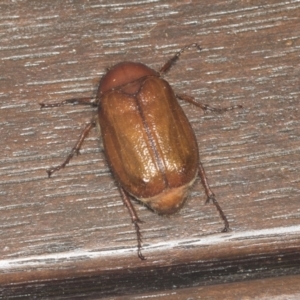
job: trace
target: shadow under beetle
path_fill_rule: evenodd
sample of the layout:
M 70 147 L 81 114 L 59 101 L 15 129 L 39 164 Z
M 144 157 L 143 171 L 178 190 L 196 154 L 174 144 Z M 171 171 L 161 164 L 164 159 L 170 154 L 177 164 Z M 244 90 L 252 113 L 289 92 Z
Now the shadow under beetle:
M 206 111 L 222 112 L 243 107 L 239 105 L 224 108 L 214 108 L 198 102 L 192 97 L 182 94 L 175 94 L 167 81 L 162 78 L 170 69 L 185 50 L 194 47 L 201 51 L 200 45 L 194 43 L 183 48 L 164 64 L 158 72 L 141 63 L 127 62 L 121 62 L 112 67 L 101 79 L 96 97 L 78 98 L 68 99 L 58 103 L 49 104 L 41 103 L 41 107 L 56 107 L 68 104 L 90 105 L 99 109 L 90 123 L 86 125 L 77 142 L 63 163 L 47 170 L 49 177 L 55 172 L 65 167 L 76 153 L 78 154 L 84 140 L 91 129 L 96 125 L 100 127 L 106 158 L 119 189 L 123 202 L 128 210 L 136 230 L 138 255 L 141 260 L 145 259 L 141 252 L 142 243 L 139 223 L 142 223 L 135 210 L 130 198 L 134 197 L 159 214 L 168 215 L 177 212 L 183 205 L 190 189 L 199 174 L 207 196 L 206 203 L 212 201 L 219 213 L 224 223 L 223 233 L 229 230 L 229 224 L 227 219 L 208 183 L 204 169 L 199 159 L 198 145 L 194 133 L 186 116 L 178 102 L 177 98 L 188 102 Z

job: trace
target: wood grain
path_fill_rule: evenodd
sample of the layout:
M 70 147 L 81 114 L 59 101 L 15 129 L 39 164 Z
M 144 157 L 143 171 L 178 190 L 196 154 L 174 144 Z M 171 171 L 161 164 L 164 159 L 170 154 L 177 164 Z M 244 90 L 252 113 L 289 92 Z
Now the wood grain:
M 211 3 L 196 1 L 67 1 L 2 1 L 0 5 L 0 132 L 1 138 L 0 157 L 0 295 L 8 297 L 81 298 L 144 293 L 209 285 L 213 291 L 215 284 L 289 275 L 299 274 L 300 226 L 299 218 L 300 124 L 299 118 L 300 96 L 300 1 L 215 1 Z M 212 188 L 229 220 L 232 231 L 225 234 L 219 233 L 223 225 L 213 205 L 204 205 L 205 195 L 199 179 L 194 186 L 187 203 L 179 213 L 168 218 L 158 216 L 136 202 L 135 206 L 142 221 L 143 253 L 148 259 L 143 263 L 137 258 L 135 232 L 107 165 L 96 131 L 92 131 L 82 148 L 81 155 L 73 159 L 68 166 L 48 179 L 45 171 L 48 167 L 59 164 L 72 148 L 85 124 L 90 121 L 95 112 L 92 108 L 71 106 L 40 110 L 40 102 L 56 102 L 67 98 L 95 95 L 99 80 L 108 67 L 125 60 L 139 61 L 157 69 L 180 48 L 194 42 L 199 43 L 204 50 L 185 52 L 166 78 L 176 92 L 188 94 L 205 103 L 219 107 L 241 104 L 244 109 L 222 114 L 206 113 L 187 104 L 181 103 L 195 131 L 200 151 L 200 156 Z

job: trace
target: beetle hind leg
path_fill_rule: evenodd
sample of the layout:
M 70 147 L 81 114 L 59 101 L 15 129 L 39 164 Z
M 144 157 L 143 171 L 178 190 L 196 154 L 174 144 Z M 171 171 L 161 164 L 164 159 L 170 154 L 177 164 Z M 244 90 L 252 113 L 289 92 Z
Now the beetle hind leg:
M 142 235 L 140 231 L 139 223 L 143 223 L 139 218 L 133 206 L 129 197 L 123 188 L 119 187 L 119 188 L 122 198 L 124 204 L 127 208 L 131 217 L 132 223 L 134 224 L 136 232 L 137 238 L 137 246 L 138 256 L 141 260 L 145 260 L 146 259 L 142 254 L 141 250 L 142 248 Z
M 230 231 L 229 224 L 229 223 L 226 216 L 223 211 L 216 199 L 214 194 L 210 188 L 207 179 L 204 169 L 201 163 L 199 161 L 199 175 L 200 177 L 206 193 L 207 197 L 206 203 L 208 203 L 211 201 L 215 206 L 218 211 L 220 216 L 224 223 L 224 228 L 222 231 L 222 232 L 226 232 Z

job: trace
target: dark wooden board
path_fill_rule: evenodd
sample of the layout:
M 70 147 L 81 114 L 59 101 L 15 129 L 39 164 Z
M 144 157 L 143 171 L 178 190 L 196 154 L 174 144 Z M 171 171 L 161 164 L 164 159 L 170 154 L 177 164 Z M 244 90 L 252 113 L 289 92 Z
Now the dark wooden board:
M 115 297 L 109 299 L 119 300 L 136 299 L 134 300 L 149 298 L 154 299 L 172 299 L 176 300 L 185 299 L 212 299 L 235 300 L 233 299 L 242 300 L 256 299 L 265 300 L 271 299 L 282 300 L 290 299 L 292 300 L 296 300 L 300 298 L 299 288 L 300 276 L 296 275 L 297 276 L 288 276 L 247 281 L 221 284 L 212 286 L 202 286 L 179 289 L 175 289 L 156 292 L 144 294 Z
M 300 90 L 300 1 L 215 1 L 211 3 L 196 1 L 24 1 L 2 1 L 0 5 L 1 16 L 0 21 L 0 201 L 0 293 L 6 296 L 80 297 L 147 293 L 151 291 L 199 286 L 294 274 L 298 273 L 300 242 L 299 200 L 300 142 L 299 100 Z M 166 77 L 175 91 L 195 96 L 197 100 L 218 107 L 242 104 L 243 109 L 222 114 L 206 113 L 186 103 L 181 103 L 196 133 L 201 158 L 211 186 L 230 222 L 232 232 L 220 233 L 223 225 L 213 205 L 205 205 L 205 195 L 201 182 L 197 181 L 184 208 L 177 214 L 167 218 L 158 216 L 143 206 L 134 204 L 142 221 L 143 253 L 148 259 L 140 262 L 136 253 L 136 235 L 106 162 L 96 131 L 92 131 L 83 146 L 80 156 L 73 159 L 68 166 L 48 179 L 45 170 L 63 160 L 75 143 L 82 129 L 95 113 L 92 108 L 71 106 L 40 110 L 40 102 L 56 102 L 67 98 L 95 95 L 99 80 L 107 68 L 121 61 L 128 60 L 140 61 L 158 70 L 167 59 L 184 46 L 195 42 L 199 43 L 203 49 L 200 53 L 193 49 L 185 52 Z

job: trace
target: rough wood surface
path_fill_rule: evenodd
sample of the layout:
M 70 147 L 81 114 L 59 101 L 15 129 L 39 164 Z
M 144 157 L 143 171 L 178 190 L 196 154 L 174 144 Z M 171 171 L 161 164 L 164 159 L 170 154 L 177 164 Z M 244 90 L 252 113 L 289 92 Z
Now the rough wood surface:
M 300 253 L 300 208 L 299 204 L 300 180 L 300 123 L 299 119 L 300 98 L 300 1 L 178 1 L 27 1 L 2 1 L 0 5 L 0 154 L 0 295 L 15 297 L 92 297 L 142 293 L 215 284 L 299 273 Z M 94 109 L 72 106 L 40 110 L 39 102 L 54 102 L 72 97 L 95 95 L 99 80 L 107 68 L 123 60 L 139 61 L 157 69 L 180 48 L 194 42 L 198 43 L 204 48 L 200 53 L 192 50 L 185 53 L 166 77 L 176 92 L 191 94 L 200 101 L 219 107 L 241 104 L 245 108 L 222 114 L 205 113 L 187 104 L 181 103 L 195 131 L 199 145 L 201 159 L 211 186 L 230 222 L 232 233 L 221 234 L 222 223 L 213 205 L 204 205 L 205 197 L 201 182 L 197 181 L 184 208 L 179 213 L 168 218 L 158 216 L 136 202 L 135 206 L 142 221 L 143 253 L 148 259 L 142 262 L 137 258 L 135 232 L 106 163 L 96 131 L 92 131 L 83 146 L 80 156 L 74 158 L 68 166 L 48 179 L 45 169 L 61 162 L 72 148 L 84 126 L 93 117 Z

